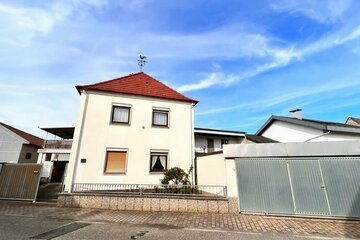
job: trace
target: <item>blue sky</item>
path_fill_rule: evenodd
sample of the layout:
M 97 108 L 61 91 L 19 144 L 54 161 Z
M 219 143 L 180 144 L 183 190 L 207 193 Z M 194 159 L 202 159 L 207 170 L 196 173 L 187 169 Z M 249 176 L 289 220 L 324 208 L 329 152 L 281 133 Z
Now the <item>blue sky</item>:
M 138 71 L 137 60 L 139 54 L 146 55 L 149 59 L 144 71 L 185 94 L 200 101 L 196 107 L 195 126 L 202 127 L 239 130 L 254 133 L 272 115 L 288 115 L 288 110 L 301 107 L 305 118 L 344 122 L 348 116 L 360 117 L 360 13 L 360 1 L 352 0 L 261 0 L 257 1 L 167 0 L 93 0 L 31 1 L 3 0 L 0 4 L 0 121 L 4 122 L 41 136 L 46 136 L 37 126 L 74 126 L 80 98 L 73 86 L 106 80 Z

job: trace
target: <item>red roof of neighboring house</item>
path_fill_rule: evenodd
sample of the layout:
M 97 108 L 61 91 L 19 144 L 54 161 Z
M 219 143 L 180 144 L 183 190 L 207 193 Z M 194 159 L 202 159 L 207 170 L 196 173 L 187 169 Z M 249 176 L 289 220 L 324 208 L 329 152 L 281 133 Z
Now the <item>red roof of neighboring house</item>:
M 135 73 L 122 77 L 98 83 L 89 85 L 81 85 L 75 86 L 79 93 L 82 90 L 89 90 L 106 92 L 126 94 L 142 96 L 160 98 L 188 102 L 196 104 L 199 102 L 187 97 L 169 87 L 157 80 L 143 72 L 138 72 L 140 73 Z
M 1 125 L 13 132 L 19 136 L 23 138 L 29 142 L 31 144 L 37 146 L 41 148 L 43 147 L 44 140 L 38 137 L 20 130 L 11 126 L 8 125 L 1 122 L 0 121 L 0 125 Z

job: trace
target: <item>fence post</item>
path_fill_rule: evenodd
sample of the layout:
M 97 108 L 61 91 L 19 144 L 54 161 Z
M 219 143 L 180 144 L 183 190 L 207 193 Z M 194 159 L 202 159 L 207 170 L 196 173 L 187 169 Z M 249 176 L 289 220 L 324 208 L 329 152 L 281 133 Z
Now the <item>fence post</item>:
M 227 186 L 225 186 L 224 185 L 223 190 L 224 197 L 227 197 Z

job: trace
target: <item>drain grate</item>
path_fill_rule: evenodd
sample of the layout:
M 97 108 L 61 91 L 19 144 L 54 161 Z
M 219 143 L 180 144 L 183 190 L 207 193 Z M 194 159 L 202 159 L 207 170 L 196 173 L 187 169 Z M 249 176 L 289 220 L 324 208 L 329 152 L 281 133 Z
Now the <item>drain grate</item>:
M 91 224 L 88 223 L 72 223 L 49 231 L 32 237 L 29 238 L 31 239 L 38 239 L 49 240 L 66 234 L 87 226 Z

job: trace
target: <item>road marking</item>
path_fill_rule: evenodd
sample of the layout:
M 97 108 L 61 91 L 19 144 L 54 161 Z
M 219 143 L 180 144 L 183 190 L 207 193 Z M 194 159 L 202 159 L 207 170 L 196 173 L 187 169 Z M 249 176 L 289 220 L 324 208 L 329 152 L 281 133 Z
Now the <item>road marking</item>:
M 85 223 L 74 222 L 74 223 L 69 224 L 43 233 L 29 238 L 32 239 L 44 239 L 49 240 L 66 234 L 87 226 L 91 224 Z
M 345 240 L 351 240 L 351 238 L 335 237 L 330 237 L 314 236 L 298 235 L 294 235 L 295 237 L 300 238 L 316 239 L 327 240 L 340 240 L 338 239 Z
M 189 228 L 184 228 L 184 230 L 193 231 L 198 231 L 209 232 L 226 233 L 244 234 L 253 235 L 261 235 L 261 233 L 248 232 L 234 231 L 219 230 L 213 229 L 205 229 Z

